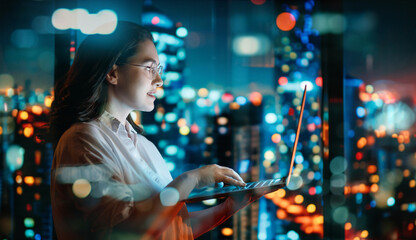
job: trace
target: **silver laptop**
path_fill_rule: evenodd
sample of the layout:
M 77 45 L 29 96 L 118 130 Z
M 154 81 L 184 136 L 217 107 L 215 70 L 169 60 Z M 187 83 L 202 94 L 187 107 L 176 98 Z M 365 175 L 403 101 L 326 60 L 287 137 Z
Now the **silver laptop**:
M 236 194 L 244 192 L 249 192 L 268 193 L 284 187 L 288 185 L 290 181 L 291 176 L 299 137 L 304 109 L 307 87 L 305 86 L 304 90 L 303 95 L 296 133 L 295 141 L 294 142 L 290 164 L 289 172 L 286 177 L 271 179 L 264 180 L 253 182 L 248 182 L 245 187 L 233 186 L 234 185 L 226 186 L 210 187 L 201 189 L 197 189 L 190 193 L 188 197 L 185 201 L 190 203 L 193 202 L 197 202 L 209 199 L 226 197 L 232 194 Z

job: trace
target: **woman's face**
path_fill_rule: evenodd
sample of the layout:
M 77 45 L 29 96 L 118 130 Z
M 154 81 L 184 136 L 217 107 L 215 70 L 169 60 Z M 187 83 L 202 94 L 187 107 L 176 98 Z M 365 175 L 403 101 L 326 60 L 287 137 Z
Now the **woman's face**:
M 127 64 L 124 64 L 119 67 L 118 83 L 116 89 L 116 94 L 120 102 L 121 101 L 133 110 L 150 111 L 154 109 L 154 105 L 156 88 L 162 86 L 163 82 L 159 74 L 157 74 L 153 80 L 147 67 L 156 67 L 159 63 L 159 58 L 155 47 L 152 41 L 147 40 L 144 42 L 140 43 L 136 50 L 136 54 L 131 57 L 127 60 Z M 135 65 L 142 65 L 140 66 L 133 66 Z

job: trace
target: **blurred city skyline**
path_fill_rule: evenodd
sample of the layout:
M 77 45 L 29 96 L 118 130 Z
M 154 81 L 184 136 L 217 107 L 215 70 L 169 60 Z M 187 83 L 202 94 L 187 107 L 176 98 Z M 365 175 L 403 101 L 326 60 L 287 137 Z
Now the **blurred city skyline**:
M 167 15 L 176 23 L 180 23 L 188 29 L 189 34 L 185 39 L 185 46 L 187 53 L 186 84 L 196 88 L 222 89 L 230 91 L 243 92 L 266 90 L 276 81 L 272 67 L 266 63 L 273 60 L 269 56 L 257 57 L 240 57 L 233 53 L 231 38 L 239 34 L 263 34 L 271 39 L 278 31 L 275 22 L 275 1 L 265 1 L 263 5 L 255 5 L 250 1 L 194 1 L 188 0 L 176 1 L 152 0 L 153 5 Z M 360 79 L 369 84 L 383 80 L 381 85 L 387 85 L 389 81 L 401 83 L 402 87 L 395 84 L 394 89 L 404 95 L 410 95 L 416 90 L 413 81 L 416 76 L 416 71 L 413 67 L 416 63 L 412 53 L 416 52 L 416 22 L 411 12 L 416 6 L 415 1 L 401 1 L 396 4 L 385 1 L 344 1 L 344 15 L 346 22 L 344 36 L 344 49 L 345 75 Z M 1 22 L 9 24 L 2 24 L 0 60 L 0 74 L 11 74 L 18 85 L 24 85 L 25 80 L 31 79 L 33 88 L 49 88 L 53 86 L 53 32 L 52 25 L 40 28 L 39 25 L 50 20 L 54 7 L 46 1 L 3 1 Z M 29 30 L 32 26 L 37 34 L 23 42 L 18 43 L 12 42 L 23 32 L 13 33 L 12 29 Z M 10 79 L 1 78 L 0 88 L 10 84 Z M 103 6 L 114 4 L 104 0 Z M 248 19 L 240 18 L 243 13 Z M 120 15 L 119 20 L 127 16 Z M 124 1 L 127 6 L 130 1 Z M 253 22 L 246 21 L 253 18 Z M 223 23 L 218 21 L 229 21 Z

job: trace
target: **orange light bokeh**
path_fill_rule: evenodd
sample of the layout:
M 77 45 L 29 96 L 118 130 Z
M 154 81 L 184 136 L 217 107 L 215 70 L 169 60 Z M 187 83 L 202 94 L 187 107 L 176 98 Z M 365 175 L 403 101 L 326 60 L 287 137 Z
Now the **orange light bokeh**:
M 295 27 L 296 23 L 296 19 L 292 14 L 287 12 L 282 12 L 284 13 L 279 14 L 276 19 L 276 24 L 279 29 L 283 31 L 289 31 L 293 29 Z

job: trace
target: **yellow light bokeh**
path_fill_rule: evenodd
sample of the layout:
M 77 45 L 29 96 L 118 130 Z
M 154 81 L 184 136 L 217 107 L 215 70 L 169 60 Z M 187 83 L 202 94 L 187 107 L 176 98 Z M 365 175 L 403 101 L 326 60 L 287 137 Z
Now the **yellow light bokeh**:
M 287 217 L 287 213 L 282 209 L 278 209 L 276 213 L 277 218 L 280 219 L 286 219 Z
M 19 114 L 20 119 L 23 120 L 27 120 L 29 115 L 28 114 L 26 111 L 21 111 Z
M 37 105 L 32 106 L 32 109 L 31 109 L 34 114 L 37 115 L 41 115 L 43 110 L 41 106 Z
M 209 92 L 206 88 L 202 88 L 198 90 L 198 96 L 202 98 L 204 98 L 208 96 Z
M 295 203 L 300 204 L 304 201 L 304 197 L 301 195 L 296 195 L 294 199 Z
M 375 183 L 379 182 L 379 176 L 377 175 L 371 175 L 370 177 L 370 181 L 371 183 Z
M 281 198 L 285 197 L 286 193 L 287 192 L 283 189 L 280 189 L 276 191 L 276 196 L 280 198 Z
M 276 133 L 274 134 L 273 134 L 271 138 L 272 142 L 277 143 L 279 143 L 281 140 L 281 135 Z
M 320 225 L 324 223 L 324 218 L 321 214 L 320 216 L 315 216 L 313 220 L 313 223 L 317 225 Z
M 367 139 L 364 137 L 360 138 L 357 142 L 357 147 L 360 149 L 364 148 L 367 144 Z
M 281 70 L 286 73 L 287 72 L 291 71 L 290 70 L 290 69 L 289 65 L 285 64 L 283 66 L 282 64 Z
M 312 149 L 312 151 L 314 154 L 318 154 L 320 151 L 320 146 L 316 145 L 318 146 L 314 146 Z
M 379 188 L 380 187 L 376 184 L 372 184 L 370 188 L 371 192 L 376 193 L 374 192 L 378 192 Z
M 303 207 L 298 205 L 291 205 L 287 207 L 287 212 L 293 214 L 297 215 L 302 213 L 303 211 Z
M 189 134 L 190 132 L 190 128 L 187 126 L 182 126 L 184 127 L 180 127 L 179 131 L 181 135 L 185 135 L 184 136 Z
M 269 168 L 271 165 L 271 161 L 267 159 L 263 161 L 263 165 L 265 168 Z
M 314 204 L 309 204 L 306 209 L 308 213 L 314 213 L 316 210 L 316 205 Z
M 179 120 L 178 118 L 177 125 L 179 127 L 181 127 L 186 126 L 187 122 L 186 119 L 182 118 L 180 118 Z
M 34 128 L 30 125 L 26 127 L 25 127 L 23 131 L 24 136 L 28 138 L 32 136 L 33 136 L 34 130 Z
M 369 234 L 370 233 L 366 230 L 363 230 L 361 233 L 361 237 L 363 238 L 367 238 Z
M 233 230 L 230 228 L 224 228 L 221 230 L 221 234 L 225 236 L 231 236 L 233 234 Z
M 266 151 L 264 154 L 264 158 L 267 160 L 271 160 L 275 159 L 275 154 L 271 151 Z
M 217 123 L 220 125 L 224 125 L 228 124 L 229 120 L 228 122 L 228 118 L 224 117 L 220 117 L 217 119 Z
M 25 177 L 24 178 L 24 183 L 28 185 L 28 186 L 32 186 L 34 184 L 35 180 L 33 176 L 27 176 Z
M 91 186 L 88 180 L 84 179 L 78 179 L 73 183 L 72 190 L 73 192 L 76 197 L 80 198 L 84 198 L 88 196 L 90 194 L 91 190 Z
M 297 58 L 297 56 L 296 52 L 291 52 L 289 55 L 289 57 L 293 60 Z
M 23 191 L 21 186 L 19 186 L 16 188 L 16 192 L 18 195 L 22 195 Z
M 23 180 L 23 179 L 21 175 L 17 175 L 15 178 L 16 183 L 21 184 Z
M 213 144 L 214 141 L 212 137 L 206 137 L 204 141 L 206 145 L 207 144 L 208 145 Z
M 312 110 L 316 110 L 314 111 L 319 110 L 320 107 L 319 103 L 315 102 L 314 101 L 311 105 Z
M 46 107 L 50 108 L 52 104 L 53 100 L 53 97 L 51 96 L 46 96 L 44 100 L 44 103 Z
M 240 104 L 239 104 L 236 102 L 232 102 L 231 104 L 230 102 L 229 108 L 232 110 L 236 110 L 240 109 Z
M 350 222 L 346 222 L 348 223 L 345 223 L 344 228 L 346 231 L 350 230 L 352 228 L 352 224 Z

